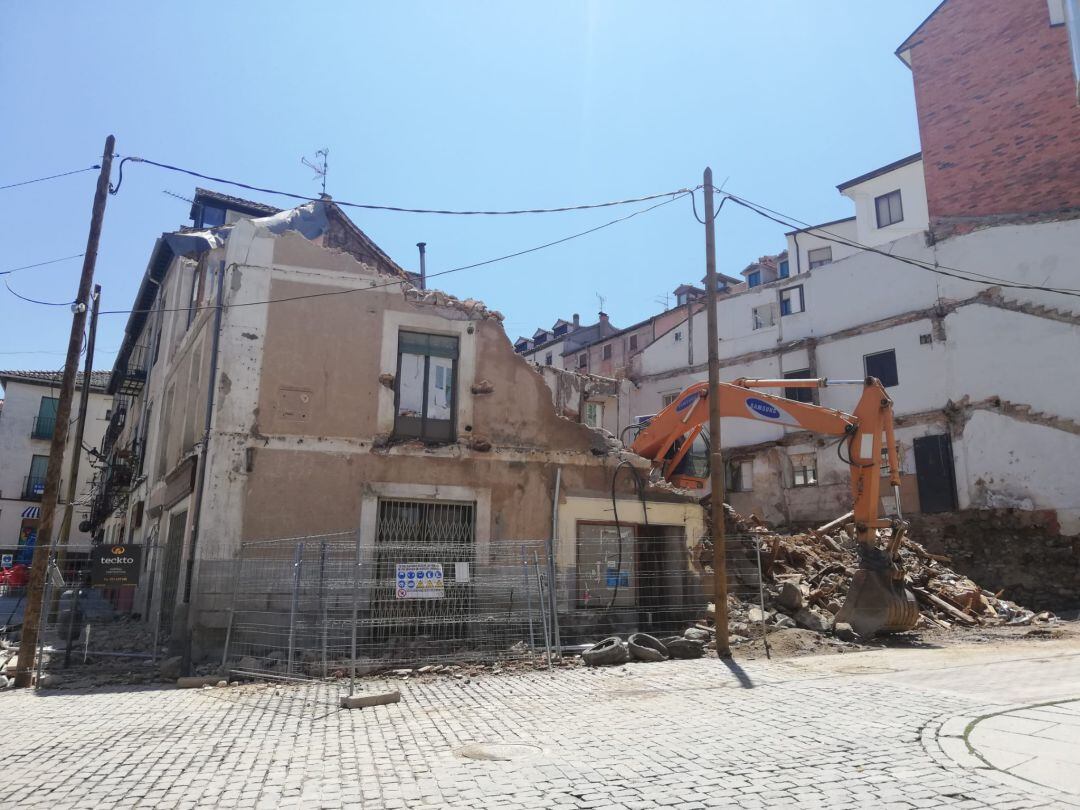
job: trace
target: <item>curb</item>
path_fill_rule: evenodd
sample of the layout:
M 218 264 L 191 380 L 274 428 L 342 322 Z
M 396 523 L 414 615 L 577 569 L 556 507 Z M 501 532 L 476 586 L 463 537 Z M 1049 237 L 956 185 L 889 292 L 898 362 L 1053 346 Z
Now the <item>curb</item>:
M 1019 704 L 987 704 L 971 707 L 958 714 L 941 716 L 927 723 L 921 731 L 920 738 L 923 748 L 936 763 L 947 769 L 977 770 L 983 775 L 1004 786 L 1054 801 L 1059 806 L 1080 808 L 1080 796 L 1064 792 L 1050 786 L 1003 771 L 986 760 L 969 742 L 969 736 L 978 723 L 989 718 L 1017 711 L 1044 706 L 1075 702 L 1080 698 L 1072 697 L 1048 701 Z

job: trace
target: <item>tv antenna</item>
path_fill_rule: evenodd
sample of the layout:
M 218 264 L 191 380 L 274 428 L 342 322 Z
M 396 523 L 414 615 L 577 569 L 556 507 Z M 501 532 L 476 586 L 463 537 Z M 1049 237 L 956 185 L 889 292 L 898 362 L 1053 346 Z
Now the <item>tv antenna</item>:
M 665 311 L 670 310 L 670 297 L 671 297 L 669 293 L 665 293 L 665 294 L 658 296 L 653 299 L 655 303 L 659 304 L 663 306 Z
M 600 312 L 604 312 L 604 307 L 606 298 L 598 293 L 594 293 L 599 302 L 599 308 Z
M 302 164 L 313 170 L 316 174 L 314 179 L 321 178 L 321 184 L 322 194 L 326 195 L 326 180 L 328 168 L 328 148 L 324 148 L 316 151 L 315 156 L 315 162 L 309 160 L 305 157 L 301 157 Z

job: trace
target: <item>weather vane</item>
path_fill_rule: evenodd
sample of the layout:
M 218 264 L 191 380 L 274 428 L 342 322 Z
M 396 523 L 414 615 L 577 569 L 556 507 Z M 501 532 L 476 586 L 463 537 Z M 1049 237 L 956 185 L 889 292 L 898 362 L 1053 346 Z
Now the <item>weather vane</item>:
M 312 169 L 315 173 L 315 178 L 321 178 L 322 195 L 326 195 L 326 181 L 328 166 L 328 148 L 324 148 L 316 151 L 315 156 L 315 162 L 310 161 L 305 157 L 301 157 L 302 164 Z

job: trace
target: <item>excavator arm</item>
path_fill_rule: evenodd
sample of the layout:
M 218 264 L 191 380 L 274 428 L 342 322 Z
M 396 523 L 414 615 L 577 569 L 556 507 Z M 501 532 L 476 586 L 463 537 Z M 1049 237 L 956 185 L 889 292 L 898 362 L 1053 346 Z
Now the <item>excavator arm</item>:
M 891 399 L 878 379 L 870 377 L 863 380 L 793 379 L 739 379 L 731 383 L 719 383 L 714 393 L 719 399 L 721 416 L 749 419 L 839 438 L 839 456 L 849 464 L 853 520 L 859 545 L 860 566 L 838 620 L 850 622 L 860 634 L 869 635 L 882 630 L 893 632 L 912 629 L 918 616 L 913 597 L 902 585 L 903 571 L 899 562 L 899 546 L 905 526 L 901 518 L 899 491 L 900 481 Z M 679 487 L 703 489 L 708 474 L 686 469 L 685 459 L 708 422 L 710 389 L 707 383 L 692 384 L 641 428 L 629 449 L 651 461 L 661 476 Z M 852 414 L 765 393 L 758 388 L 822 388 L 836 385 L 861 385 L 864 390 Z M 882 448 L 888 461 L 889 483 L 895 496 L 897 520 L 879 516 Z M 892 528 L 892 540 L 885 550 L 877 547 L 878 528 Z

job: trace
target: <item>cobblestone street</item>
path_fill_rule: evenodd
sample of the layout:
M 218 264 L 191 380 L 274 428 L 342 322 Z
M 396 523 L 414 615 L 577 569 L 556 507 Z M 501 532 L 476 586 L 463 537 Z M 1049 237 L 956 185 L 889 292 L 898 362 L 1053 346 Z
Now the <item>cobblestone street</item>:
M 347 712 L 333 706 L 339 692 L 324 686 L 245 686 L 204 690 L 128 689 L 88 693 L 7 691 L 0 699 L 7 726 L 0 749 L 5 768 L 2 800 L 19 808 L 117 807 L 369 807 L 535 808 L 876 807 L 1080 807 L 1080 795 L 1022 779 L 971 753 L 964 736 L 973 718 L 1080 696 L 1080 644 L 1048 641 L 994 649 L 894 650 L 729 666 L 714 659 L 587 670 L 403 682 L 400 704 Z M 994 745 L 988 724 L 979 745 Z

